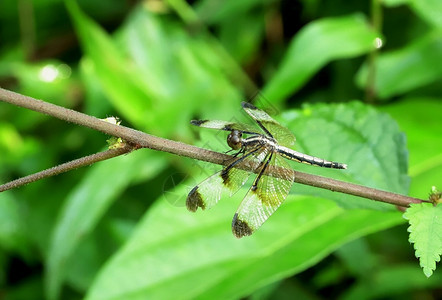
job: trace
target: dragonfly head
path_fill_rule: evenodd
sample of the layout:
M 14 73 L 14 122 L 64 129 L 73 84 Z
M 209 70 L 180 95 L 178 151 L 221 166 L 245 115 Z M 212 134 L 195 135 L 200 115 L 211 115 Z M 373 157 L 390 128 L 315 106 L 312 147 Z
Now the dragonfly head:
M 242 132 L 237 130 L 232 130 L 230 134 L 228 135 L 227 140 L 228 145 L 233 149 L 236 150 L 240 149 L 242 146 Z

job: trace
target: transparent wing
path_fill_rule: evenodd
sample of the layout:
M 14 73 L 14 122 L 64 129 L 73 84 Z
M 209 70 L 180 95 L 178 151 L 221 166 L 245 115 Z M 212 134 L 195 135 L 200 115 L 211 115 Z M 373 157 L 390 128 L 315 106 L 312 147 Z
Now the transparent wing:
M 245 133 L 252 134 L 263 134 L 255 127 L 250 125 L 225 121 L 219 120 L 192 120 L 190 124 L 200 127 L 214 129 L 223 130 L 227 131 L 238 130 Z
M 189 211 L 195 212 L 200 206 L 203 210 L 212 208 L 221 198 L 223 191 L 228 190 L 230 197 L 234 194 L 244 185 L 251 173 L 251 172 L 235 168 L 235 165 L 244 160 L 250 160 L 256 163 L 263 159 L 265 148 L 261 147 L 262 148 L 256 148 L 246 152 L 240 156 L 234 157 L 223 170 L 220 171 L 209 177 L 193 188 L 190 192 L 186 200 L 186 205 Z
M 241 203 L 232 221 L 232 230 L 235 236 L 239 238 L 248 235 L 250 235 L 264 223 L 276 210 L 286 198 L 292 186 L 294 178 L 294 172 L 283 158 L 273 153 L 269 165 L 283 168 L 281 174 L 281 178 L 272 176 L 262 175 L 260 179 L 258 175 L 255 180 L 256 188 L 252 186 Z
M 253 105 L 247 102 L 242 102 L 242 106 L 245 111 L 256 121 L 263 131 L 269 134 L 275 138 L 278 143 L 285 146 L 289 146 L 293 145 L 295 141 L 295 137 L 291 131 L 280 124 L 272 118 L 264 111 L 259 109 Z

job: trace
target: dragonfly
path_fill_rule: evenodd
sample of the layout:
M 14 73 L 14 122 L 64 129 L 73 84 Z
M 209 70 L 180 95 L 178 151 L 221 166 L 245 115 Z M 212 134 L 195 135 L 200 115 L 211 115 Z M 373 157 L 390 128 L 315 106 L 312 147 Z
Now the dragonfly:
M 239 238 L 250 235 L 254 232 L 276 211 L 286 198 L 291 188 L 295 178 L 295 171 L 289 166 L 287 159 L 298 162 L 321 167 L 337 169 L 347 169 L 347 164 L 330 161 L 295 151 L 290 148 L 295 142 L 295 138 L 291 131 L 272 118 L 264 111 L 247 102 L 241 102 L 242 108 L 255 122 L 258 126 L 219 120 L 192 120 L 191 124 L 199 127 L 226 131 L 230 132 L 227 137 L 227 143 L 231 149 L 227 152 L 236 151 L 226 163 L 223 169 L 210 176 L 192 189 L 189 193 L 186 200 L 186 206 L 189 211 L 196 212 L 199 207 L 203 210 L 212 208 L 221 198 L 224 190 L 230 191 L 230 197 L 237 192 L 247 181 L 251 174 L 256 174 L 252 184 L 240 204 L 232 220 L 232 231 L 235 237 Z M 243 163 L 249 163 L 253 168 L 248 171 L 236 167 Z M 272 168 L 279 169 L 278 176 L 273 176 L 268 172 Z

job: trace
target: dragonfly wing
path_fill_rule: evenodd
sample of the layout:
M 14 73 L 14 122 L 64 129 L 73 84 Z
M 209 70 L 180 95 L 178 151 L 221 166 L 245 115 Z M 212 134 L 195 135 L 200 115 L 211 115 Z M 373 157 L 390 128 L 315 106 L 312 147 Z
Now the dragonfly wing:
M 289 146 L 293 145 L 296 139 L 291 131 L 282 125 L 272 118 L 265 112 L 263 110 L 259 109 L 250 103 L 246 102 L 242 102 L 242 106 L 246 113 L 252 117 L 256 121 L 263 131 L 277 140 L 279 144 L 290 147 Z
M 237 130 L 248 134 L 259 134 L 257 128 L 253 126 L 245 124 L 219 120 L 192 120 L 190 124 L 200 127 L 214 129 L 229 131 Z
M 251 174 L 249 171 L 242 170 L 234 167 L 241 161 L 250 160 L 256 164 L 263 156 L 262 152 L 266 149 L 262 147 L 256 147 L 258 148 L 251 149 L 240 156 L 235 157 L 220 171 L 207 178 L 191 190 L 186 200 L 186 205 L 189 211 L 196 211 L 200 206 L 203 210 L 212 208 L 220 199 L 224 190 L 227 190 L 231 196 L 237 192 L 245 183 Z
M 252 186 L 241 203 L 232 221 L 232 231 L 237 238 L 252 234 L 257 229 L 271 216 L 286 198 L 292 186 L 294 178 L 294 172 L 283 158 L 273 153 L 269 164 L 277 167 L 281 167 L 281 178 L 265 175 L 257 176 L 256 189 Z
M 186 206 L 189 211 L 195 212 L 199 207 L 203 210 L 208 209 L 212 207 L 220 200 L 222 193 L 223 189 L 222 180 L 220 175 L 221 171 L 214 174 L 203 181 L 192 189 L 189 193 L 186 200 Z

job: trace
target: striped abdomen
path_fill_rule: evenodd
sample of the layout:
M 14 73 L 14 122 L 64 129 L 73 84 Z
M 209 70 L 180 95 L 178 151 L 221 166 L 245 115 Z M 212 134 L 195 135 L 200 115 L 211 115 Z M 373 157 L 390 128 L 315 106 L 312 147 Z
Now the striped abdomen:
M 284 157 L 288 159 L 307 164 L 312 165 L 328 168 L 342 169 L 346 169 L 348 165 L 340 163 L 326 160 L 325 160 L 321 158 L 315 157 L 299 152 L 293 150 L 282 146 L 278 146 L 276 149 L 279 154 Z

